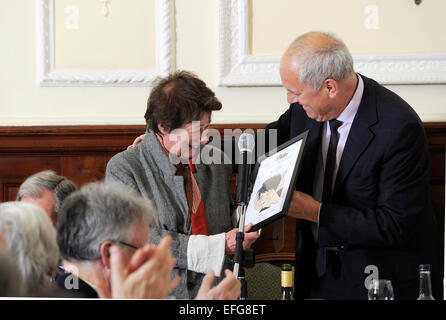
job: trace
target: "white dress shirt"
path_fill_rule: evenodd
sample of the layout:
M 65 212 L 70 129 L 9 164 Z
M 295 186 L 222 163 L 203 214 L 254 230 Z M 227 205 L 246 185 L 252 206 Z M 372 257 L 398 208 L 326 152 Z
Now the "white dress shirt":
M 334 172 L 334 176 L 332 189 L 333 189 L 337 173 L 344 149 L 351 127 L 361 101 L 364 89 L 364 84 L 361 76 L 357 73 L 358 83 L 355 93 L 347 106 L 336 119 L 342 121 L 342 125 L 338 128 L 339 138 L 336 153 L 336 160 Z M 329 143 L 331 135 L 330 127 L 327 120 L 323 125 L 323 134 L 321 138 L 321 147 L 322 157 L 319 155 L 316 167 L 316 182 L 314 186 L 314 199 L 321 202 L 322 198 L 326 161 Z M 315 228 L 312 230 L 317 240 L 317 223 Z
M 356 114 L 363 95 L 364 85 L 362 78 L 358 74 L 358 83 L 357 88 L 351 100 L 347 106 L 343 111 L 336 119 L 342 121 L 342 125 L 338 128 L 339 138 L 336 153 L 336 160 L 334 176 L 335 178 L 336 176 L 341 159 L 351 126 Z M 314 195 L 315 200 L 320 202 L 322 198 L 323 187 L 326 161 L 329 143 L 331 135 L 330 128 L 327 120 L 323 125 L 323 132 L 321 144 L 322 146 L 322 157 L 317 157 L 322 160 L 322 165 L 319 160 L 316 169 L 319 174 L 316 181 Z M 335 181 L 333 178 L 333 185 Z

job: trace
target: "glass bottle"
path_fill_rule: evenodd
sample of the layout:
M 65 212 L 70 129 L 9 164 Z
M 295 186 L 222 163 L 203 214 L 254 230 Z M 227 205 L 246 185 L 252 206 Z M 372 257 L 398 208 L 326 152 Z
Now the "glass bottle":
M 435 300 L 432 295 L 431 278 L 430 264 L 420 264 L 419 267 L 420 278 L 419 283 L 419 296 L 416 300 Z
M 281 300 L 294 300 L 293 287 L 293 275 L 292 266 L 289 264 L 283 264 L 281 270 Z

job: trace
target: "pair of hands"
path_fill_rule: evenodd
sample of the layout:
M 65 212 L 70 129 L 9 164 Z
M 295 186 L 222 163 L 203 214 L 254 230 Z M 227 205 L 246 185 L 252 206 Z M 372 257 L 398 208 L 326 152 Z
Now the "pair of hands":
M 97 286 L 100 298 L 137 299 L 163 299 L 167 297 L 180 280 L 180 277 L 171 280 L 171 272 L 177 260 L 171 256 L 170 246 L 172 239 L 169 235 L 161 241 L 158 247 L 152 244 L 147 244 L 143 247 L 137 250 L 132 256 L 130 262 L 125 266 L 123 254 L 119 246 L 114 245 L 110 247 L 110 287 L 102 283 Z
M 166 298 L 179 282 L 181 277 L 171 278 L 171 273 L 177 260 L 171 255 L 170 245 L 172 241 L 172 237 L 168 236 L 163 238 L 158 247 L 152 244 L 147 244 L 142 248 L 138 249 L 133 255 L 128 265 L 124 266 L 124 261 L 121 249 L 117 246 L 110 247 L 110 258 L 111 272 L 110 289 L 104 284 L 97 285 L 99 296 L 103 298 L 134 299 L 162 299 Z M 237 299 L 241 292 L 241 284 L 229 270 L 225 270 L 225 279 L 216 286 L 212 287 L 215 275 L 213 271 L 209 271 L 203 279 L 202 284 L 195 299 L 204 300 Z

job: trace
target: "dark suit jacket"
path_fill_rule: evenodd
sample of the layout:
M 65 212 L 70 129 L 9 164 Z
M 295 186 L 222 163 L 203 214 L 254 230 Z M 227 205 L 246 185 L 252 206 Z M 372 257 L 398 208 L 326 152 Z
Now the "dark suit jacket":
M 396 299 L 416 299 L 418 295 L 418 264 L 431 264 L 434 298 L 442 299 L 442 281 L 443 275 L 441 241 L 439 237 L 430 198 L 429 177 L 430 160 L 423 124 L 413 109 L 401 98 L 373 80 L 362 76 L 364 83 L 364 93 L 345 146 L 335 182 L 332 203 L 323 203 L 320 212 L 318 244 L 314 243 L 307 221 L 297 219 L 295 291 L 296 297 L 304 298 L 309 296 L 310 289 L 319 288 L 320 297 L 332 299 L 367 299 L 367 292 L 364 283 L 369 274 L 365 272 L 367 266 L 376 266 L 381 278 L 391 279 Z M 310 119 L 300 105 L 295 103 L 275 122 L 268 125 L 269 129 L 278 129 L 278 145 L 310 129 L 303 161 L 296 188 L 308 194 L 312 195 L 316 160 L 320 147 L 320 137 L 322 124 Z M 324 276 L 319 279 L 315 276 L 314 267 L 315 245 L 322 247 L 338 247 L 341 266 L 341 277 L 337 280 Z M 330 292 L 322 288 L 332 288 Z
M 71 295 L 73 299 L 74 298 L 99 298 L 99 297 L 95 289 L 91 287 L 88 283 L 77 277 L 73 274 L 60 269 L 56 276 L 55 281 L 57 286 L 61 291 Z

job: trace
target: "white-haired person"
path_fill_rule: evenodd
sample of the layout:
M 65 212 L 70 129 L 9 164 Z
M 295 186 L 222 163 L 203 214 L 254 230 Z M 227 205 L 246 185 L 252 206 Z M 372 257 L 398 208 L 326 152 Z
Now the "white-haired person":
M 23 296 L 23 286 L 22 279 L 18 270 L 17 264 L 14 258 L 7 249 L 8 248 L 2 246 L 1 239 L 2 237 L 0 233 L 0 293 L 0 297 L 19 297 Z
M 149 235 L 149 226 L 155 226 L 158 220 L 156 211 L 150 202 L 136 195 L 122 184 L 97 182 L 86 185 L 80 190 L 70 195 L 65 201 L 60 212 L 57 228 L 57 236 L 64 267 L 66 273 L 57 275 L 56 282 L 60 289 L 82 291 L 83 295 L 89 298 L 102 297 L 125 298 L 166 298 L 178 283 L 179 277 L 172 278 L 172 271 L 176 261 L 170 252 L 171 237 L 164 238 L 158 246 L 148 243 Z M 204 280 L 197 298 L 202 299 L 235 299 L 240 293 L 240 282 L 227 270 L 227 276 L 217 287 L 212 287 L 214 276 L 211 271 Z M 143 280 L 146 285 L 140 285 Z M 134 290 L 138 285 L 140 290 Z
M 59 252 L 56 240 L 56 231 L 50 219 L 43 209 L 36 205 L 19 202 L 6 202 L 0 204 L 0 232 L 4 238 L 7 248 L 11 255 L 15 257 L 17 265 L 24 287 L 24 293 L 28 296 L 40 296 L 51 291 L 52 286 L 51 281 L 53 275 L 56 270 L 59 257 Z
M 77 187 L 75 183 L 63 176 L 57 175 L 53 170 L 45 170 L 36 173 L 27 178 L 20 186 L 17 196 L 17 201 L 32 203 L 37 205 L 44 209 L 50 218 L 54 226 L 56 226 L 58 212 L 60 209 L 65 198 L 72 192 L 77 190 Z
M 296 299 L 368 299 L 364 270 L 373 265 L 379 272 L 379 277 L 391 280 L 395 295 L 399 300 L 414 299 L 418 296 L 418 264 L 430 264 L 432 269 L 432 288 L 435 298 L 443 296 L 442 283 L 443 275 L 441 242 L 431 200 L 429 183 L 430 161 L 424 126 L 420 118 L 409 104 L 396 94 L 365 75 L 355 72 L 353 58 L 344 42 L 332 34 L 324 32 L 308 32 L 296 38 L 282 55 L 279 70 L 289 106 L 288 110 L 266 128 L 276 130 L 278 146 L 307 131 L 308 135 L 295 190 L 291 199 L 288 216 L 296 219 L 295 263 L 294 292 Z

